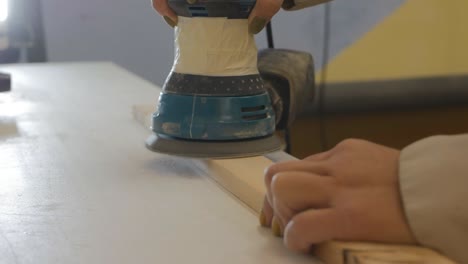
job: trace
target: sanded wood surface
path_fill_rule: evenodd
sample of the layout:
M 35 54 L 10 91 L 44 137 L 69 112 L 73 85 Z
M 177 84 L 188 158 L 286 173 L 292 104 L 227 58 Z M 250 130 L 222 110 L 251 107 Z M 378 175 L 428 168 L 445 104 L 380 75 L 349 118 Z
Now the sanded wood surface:
M 314 254 L 320 258 L 323 262 L 331 264 L 391 264 L 404 263 L 423 264 L 427 263 L 448 264 L 452 264 L 456 263 L 446 257 L 432 250 L 423 247 L 399 245 L 392 245 L 375 243 L 345 242 L 331 241 L 316 246 Z M 225 160 L 203 160 L 195 161 L 199 168 L 206 172 L 209 176 L 226 190 L 243 202 L 249 207 L 258 215 L 261 209 L 266 189 L 263 180 L 264 169 L 273 163 L 273 161 L 263 156 L 249 158 Z M 133 115 L 144 127 L 149 128 L 151 124 L 150 117 L 154 107 L 145 105 L 136 105 L 133 109 Z M 288 155 L 280 153 L 276 153 L 276 159 L 280 159 L 283 154 L 284 159 L 289 159 Z
M 0 66 L 0 71 L 11 73 L 13 77 L 12 92 L 0 94 L 0 264 L 64 264 L 83 263 L 94 264 L 145 263 L 218 264 L 259 263 L 280 264 L 285 263 L 300 264 L 317 263 L 313 257 L 294 254 L 286 250 L 280 241 L 271 237 L 270 232 L 258 227 L 255 214 L 231 195 L 227 195 L 208 175 L 190 160 L 159 155 L 145 149 L 144 142 L 149 132 L 135 121 L 131 114 L 132 105 L 137 102 L 155 105 L 159 92 L 157 87 L 111 63 L 67 63 L 61 64 L 10 65 Z

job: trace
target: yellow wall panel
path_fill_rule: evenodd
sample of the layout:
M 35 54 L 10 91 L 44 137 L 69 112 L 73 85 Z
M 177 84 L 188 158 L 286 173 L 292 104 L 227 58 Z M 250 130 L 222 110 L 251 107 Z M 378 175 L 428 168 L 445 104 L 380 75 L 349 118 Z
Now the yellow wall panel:
M 336 56 L 328 65 L 328 82 L 373 80 L 378 79 L 394 79 L 441 75 L 468 74 L 468 14 L 468 0 L 409 0 L 359 40 Z

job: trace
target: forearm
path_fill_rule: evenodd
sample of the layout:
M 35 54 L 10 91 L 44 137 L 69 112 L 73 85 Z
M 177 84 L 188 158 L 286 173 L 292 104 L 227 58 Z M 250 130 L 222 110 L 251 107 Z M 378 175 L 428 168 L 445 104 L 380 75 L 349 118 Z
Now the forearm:
M 407 219 L 414 234 L 419 242 L 426 246 L 434 248 L 461 263 L 468 263 L 468 254 L 465 248 L 468 243 L 468 206 L 466 202 L 468 195 L 467 189 L 468 183 L 468 135 L 460 135 L 458 136 L 439 136 L 426 139 L 413 144 L 403 150 L 400 159 L 400 187 Z

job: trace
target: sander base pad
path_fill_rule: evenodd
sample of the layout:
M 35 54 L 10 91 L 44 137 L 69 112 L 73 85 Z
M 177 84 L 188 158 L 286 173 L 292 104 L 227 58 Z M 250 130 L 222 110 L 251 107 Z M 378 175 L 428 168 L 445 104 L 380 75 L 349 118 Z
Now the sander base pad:
M 282 150 L 284 149 L 284 143 L 275 135 L 261 138 L 231 141 L 199 141 L 176 138 L 160 135 L 153 133 L 146 141 L 146 147 L 152 151 L 171 155 L 204 159 L 218 159 L 239 158 L 263 155 L 272 152 Z

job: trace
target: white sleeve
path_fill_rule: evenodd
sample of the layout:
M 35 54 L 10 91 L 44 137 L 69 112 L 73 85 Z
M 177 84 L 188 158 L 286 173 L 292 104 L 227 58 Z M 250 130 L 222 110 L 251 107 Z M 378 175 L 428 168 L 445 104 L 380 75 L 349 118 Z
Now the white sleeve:
M 468 263 L 468 134 L 453 136 L 437 136 L 424 139 L 409 146 L 402 151 L 400 158 L 400 187 L 406 215 L 413 233 L 421 244 L 438 250 L 447 256 L 460 263 Z

